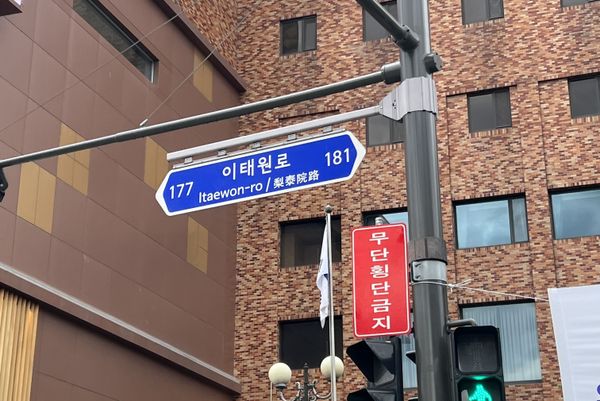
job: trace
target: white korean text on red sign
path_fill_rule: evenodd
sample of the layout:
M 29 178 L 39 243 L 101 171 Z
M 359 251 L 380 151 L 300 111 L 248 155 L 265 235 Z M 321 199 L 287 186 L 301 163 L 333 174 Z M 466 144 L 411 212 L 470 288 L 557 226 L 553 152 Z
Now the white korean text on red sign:
M 405 224 L 371 226 L 354 229 L 352 233 L 354 323 L 354 334 L 358 337 L 370 337 L 390 335 L 406 334 L 410 332 L 410 320 L 408 296 L 407 230 Z

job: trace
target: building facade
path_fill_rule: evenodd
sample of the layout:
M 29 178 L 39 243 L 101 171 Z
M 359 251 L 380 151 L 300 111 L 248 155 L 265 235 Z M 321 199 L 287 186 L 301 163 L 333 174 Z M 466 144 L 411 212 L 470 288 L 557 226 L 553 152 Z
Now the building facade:
M 600 276 L 600 163 L 596 138 L 600 132 L 600 3 L 556 0 L 547 2 L 467 0 L 449 2 L 429 1 L 432 47 L 444 60 L 444 69 L 435 75 L 439 107 L 437 125 L 443 228 L 448 251 L 448 283 L 460 285 L 449 291 L 450 318 L 473 317 L 481 324 L 492 324 L 500 327 L 507 399 L 555 400 L 562 398 L 547 292 L 547 288 L 595 284 Z M 318 362 L 328 353 L 327 336 L 318 323 L 319 293 L 315 286 L 326 204 L 334 206 L 334 298 L 339 352 L 359 340 L 353 337 L 351 229 L 373 223 L 374 217 L 383 214 L 390 222 L 405 221 L 407 206 L 403 127 L 381 118 L 344 123 L 368 149 L 356 176 L 345 182 L 242 203 L 238 208 L 237 272 L 235 326 L 235 373 L 242 383 L 241 400 L 266 399 L 269 395 L 268 368 L 281 359 L 292 367 L 295 380 L 301 380 L 301 366 L 307 361 L 312 375 L 318 375 Z M 238 70 L 249 85 L 243 102 L 264 99 L 377 71 L 384 64 L 398 60 L 398 48 L 354 0 L 310 1 L 239 1 Z M 380 84 L 241 118 L 240 131 L 246 134 L 375 105 L 393 87 Z M 344 357 L 346 372 L 339 384 L 339 399 L 364 386 L 363 379 L 348 357 Z M 405 396 L 415 395 L 414 367 L 405 361 Z M 388 1 L 382 5 L 394 14 L 397 3 Z M 411 337 L 402 340 L 410 349 Z M 319 390 L 328 391 L 322 379 Z
M 0 400 L 14 401 L 35 400 L 190 400 L 194 399 L 231 400 L 240 392 L 239 380 L 233 375 L 233 350 L 236 232 L 235 207 L 226 207 L 210 213 L 166 217 L 153 196 L 168 169 L 165 153 L 238 135 L 237 120 L 229 121 L 136 140 L 3 168 L 9 185 L 0 207 Z M 223 19 L 217 27 L 209 23 L 221 11 L 218 4 L 206 4 L 196 24 L 173 1 L 59 0 L 0 0 L 0 158 L 4 159 L 137 128 L 143 122 L 149 125 L 237 105 L 245 85 L 234 69 L 233 51 L 225 46 L 216 51 L 217 39 L 235 22 Z
M 324 222 L 324 206 L 332 204 L 336 352 L 345 359 L 346 371 L 338 386 L 339 400 L 365 383 L 343 350 L 353 343 L 351 231 L 383 215 L 390 222 L 407 221 L 403 125 L 380 117 L 343 124 L 367 147 L 366 157 L 350 181 L 168 218 L 154 200 L 154 193 L 168 169 L 167 152 L 376 105 L 394 86 L 376 85 L 218 123 L 4 168 L 9 186 L 0 209 L 0 400 L 116 400 L 267 399 L 270 394 L 267 372 L 272 363 L 282 360 L 291 366 L 298 381 L 305 362 L 313 376 L 327 351 L 327 336 L 318 323 L 319 294 L 315 284 Z M 444 59 L 444 69 L 435 75 L 438 99 L 437 125 L 444 236 L 448 250 L 449 303 L 451 318 L 469 317 L 501 328 L 507 399 L 562 399 L 546 289 L 600 282 L 600 161 L 596 139 L 600 131 L 600 4 L 575 0 L 556 0 L 534 3 L 521 0 L 431 0 L 430 7 L 432 46 Z M 397 61 L 399 49 L 354 0 L 241 0 L 236 2 L 181 0 L 0 0 L 0 159 L 263 99 L 379 71 L 382 65 Z M 406 398 L 417 393 L 414 366 L 404 360 Z M 383 1 L 381 5 L 394 15 L 396 1 Z M 412 348 L 412 336 L 402 337 L 404 348 Z M 318 389 L 325 393 L 328 387 L 321 379 Z

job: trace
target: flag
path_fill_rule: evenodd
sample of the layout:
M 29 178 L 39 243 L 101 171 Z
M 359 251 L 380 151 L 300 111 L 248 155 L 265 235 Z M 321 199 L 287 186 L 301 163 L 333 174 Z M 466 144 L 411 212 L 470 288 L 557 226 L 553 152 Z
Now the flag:
M 328 317 L 329 311 L 329 263 L 327 243 L 327 225 L 324 231 L 320 256 L 320 264 L 316 282 L 317 286 L 320 291 L 320 319 L 322 328 L 324 328 L 326 318 Z

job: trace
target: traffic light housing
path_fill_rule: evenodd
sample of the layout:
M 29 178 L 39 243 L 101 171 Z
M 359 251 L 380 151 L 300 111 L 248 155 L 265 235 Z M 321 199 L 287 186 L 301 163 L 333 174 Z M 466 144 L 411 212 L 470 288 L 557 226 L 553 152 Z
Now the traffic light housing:
M 504 381 L 503 376 L 499 330 L 493 326 L 458 327 L 452 334 L 453 360 L 454 383 L 458 401 L 505 401 Z
M 401 350 L 401 343 L 399 337 L 393 337 L 389 340 L 371 339 L 366 339 L 348 347 L 346 352 L 367 379 L 367 387 L 358 391 L 353 392 L 348 395 L 347 401 L 403 401 L 403 392 Z

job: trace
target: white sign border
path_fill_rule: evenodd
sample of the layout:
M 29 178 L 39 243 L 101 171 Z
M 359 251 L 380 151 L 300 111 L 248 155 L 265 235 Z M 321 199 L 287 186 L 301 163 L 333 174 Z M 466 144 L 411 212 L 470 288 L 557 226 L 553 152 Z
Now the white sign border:
M 354 336 L 358 338 L 364 338 L 399 335 L 406 335 L 412 332 L 412 325 L 410 321 L 410 316 L 409 293 L 410 288 L 409 272 L 408 249 L 407 227 L 405 223 L 397 223 L 393 224 L 387 224 L 376 226 L 365 226 L 353 229 L 352 232 L 352 276 L 353 280 L 352 284 L 353 306 L 353 328 Z M 396 332 L 398 331 L 373 334 L 357 334 L 356 315 L 356 293 L 355 289 L 356 271 L 354 253 L 355 232 L 373 230 L 378 227 L 402 227 L 404 232 L 405 239 L 404 244 L 404 250 L 406 261 L 406 281 L 407 285 L 406 298 L 406 312 L 408 316 L 408 327 L 406 331 Z
M 167 216 L 173 216 L 227 205 L 286 193 L 344 181 L 351 179 L 354 175 L 363 159 L 366 153 L 366 149 L 350 130 L 345 130 L 337 133 L 309 137 L 300 140 L 255 151 L 212 160 L 210 162 L 199 164 L 198 163 L 183 167 L 170 170 L 161 183 L 155 194 L 155 198 Z M 168 179 L 172 173 L 231 160 L 272 151 L 296 146 L 302 144 L 315 142 L 344 135 L 348 135 L 355 147 L 357 154 L 354 164 L 350 173 L 347 177 L 326 181 L 318 182 L 300 187 L 288 188 L 263 194 L 259 194 L 240 199 L 235 199 L 216 204 L 206 205 L 174 212 L 170 212 L 167 207 L 163 195 Z

